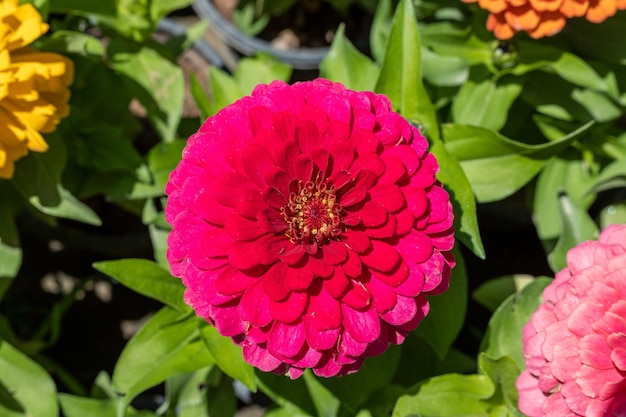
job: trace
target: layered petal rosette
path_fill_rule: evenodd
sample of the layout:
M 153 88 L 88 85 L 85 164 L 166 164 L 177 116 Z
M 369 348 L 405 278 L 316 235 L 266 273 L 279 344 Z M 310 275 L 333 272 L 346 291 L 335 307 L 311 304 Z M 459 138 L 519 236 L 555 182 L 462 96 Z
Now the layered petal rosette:
M 557 34 L 562 30 L 568 19 L 576 17 L 583 17 L 594 23 L 600 23 L 620 10 L 626 9 L 626 0 L 462 0 L 469 3 L 477 2 L 480 7 L 490 12 L 487 22 L 487 29 L 493 32 L 496 37 L 502 40 L 510 39 L 516 32 L 526 31 L 532 38 L 540 38 Z
M 319 376 L 344 375 L 358 370 L 365 357 L 380 354 L 391 344 L 399 344 L 430 310 L 426 296 L 446 291 L 454 259 L 450 251 L 454 245 L 452 208 L 447 194 L 435 177 L 438 166 L 419 131 L 391 109 L 388 98 L 369 92 L 350 91 L 340 84 L 320 79 L 291 85 L 280 82 L 256 86 L 251 96 L 244 97 L 207 120 L 197 133 L 190 137 L 179 166 L 172 172 L 165 191 L 169 197 L 165 216 L 173 228 L 168 240 L 168 258 L 173 275 L 180 277 L 186 286 L 185 301 L 226 336 L 243 347 L 244 358 L 259 369 L 298 377 L 309 367 Z
M 544 300 L 523 330 L 526 368 L 517 380 L 520 410 L 530 417 L 548 416 L 559 417 L 609 417 L 626 416 L 626 225 L 614 225 L 605 229 L 597 241 L 584 242 L 568 252 L 567 259 L 568 267 L 558 273 L 553 281 L 544 291 Z
M 53 131 L 61 118 L 69 113 L 68 99 L 70 94 L 68 88 L 73 78 L 73 62 L 59 54 L 39 52 L 28 46 L 48 30 L 48 25 L 42 21 L 41 16 L 31 4 L 18 5 L 18 0 L 1 0 L 0 5 L 0 178 L 11 178 L 14 171 L 14 162 L 25 155 L 30 151 L 43 152 L 47 150 L 48 146 L 41 134 Z

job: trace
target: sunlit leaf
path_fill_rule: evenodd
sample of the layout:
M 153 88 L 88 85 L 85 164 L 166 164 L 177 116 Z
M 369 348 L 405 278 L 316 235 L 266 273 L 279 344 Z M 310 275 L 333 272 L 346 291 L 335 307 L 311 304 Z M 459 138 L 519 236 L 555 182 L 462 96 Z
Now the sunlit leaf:
M 57 394 L 55 385 L 49 374 L 38 364 L 5 341 L 0 341 L 0 383 L 11 393 L 11 397 L 20 404 L 21 408 L 25 411 L 25 416 L 48 417 L 57 417 L 59 413 L 56 396 Z M 4 407 L 3 401 L 0 405 L 0 412 Z
M 447 374 L 426 380 L 413 389 L 416 393 L 400 397 L 393 411 L 392 417 L 425 416 L 449 417 L 458 416 L 489 417 L 480 401 L 490 397 L 494 391 L 494 387 L 488 376 L 478 375 Z
M 559 196 L 559 209 L 562 226 L 562 231 L 555 247 L 548 257 L 549 264 L 553 271 L 556 272 L 566 267 L 567 263 L 566 257 L 569 250 L 578 244 L 588 240 L 596 239 L 598 235 L 598 228 L 585 209 L 579 206 L 569 198 L 565 192 L 561 192 Z
M 343 23 L 338 29 L 333 39 L 331 47 L 329 51 L 320 64 L 320 76 L 343 84 L 347 88 L 359 91 L 362 90 L 373 90 L 380 70 L 377 65 L 364 55 L 358 51 L 346 37 L 344 33 L 345 28 Z
M 244 360 L 241 347 L 234 344 L 231 339 L 220 335 L 214 327 L 207 324 L 201 324 L 200 331 L 203 340 L 206 346 L 215 360 L 216 365 L 225 373 L 231 377 L 238 380 L 248 387 L 251 391 L 256 391 L 256 383 L 254 375 L 254 368 Z
M 164 303 L 181 312 L 189 312 L 189 307 L 183 302 L 183 296 L 185 288 L 180 279 L 172 277 L 169 272 L 150 260 L 142 259 L 120 259 L 118 260 L 95 262 L 92 266 L 97 270 L 115 279 L 119 282 L 136 292 Z
M 127 404 L 141 392 L 161 382 L 167 377 L 177 373 L 194 371 L 213 363 L 213 359 L 200 339 L 197 327 L 198 318 L 188 312 L 182 313 L 169 307 L 164 307 L 155 314 L 129 341 L 122 352 L 115 366 L 112 379 L 113 387 L 120 396 L 123 403 Z
M 536 310 L 542 298 L 542 294 L 545 287 L 553 281 L 549 278 L 539 277 L 527 285 L 520 291 L 510 296 L 499 306 L 490 319 L 487 330 L 481 344 L 480 351 L 495 360 L 508 356 L 514 360 L 519 369 L 524 369 L 525 365 L 522 350 L 523 345 L 522 330 L 532 315 Z
M 430 308 L 430 312 L 419 325 L 416 333 L 421 336 L 425 342 L 429 344 L 438 355 L 440 359 L 445 357 L 463 325 L 465 318 L 467 303 L 467 277 L 464 260 L 460 251 L 455 249 L 456 266 L 452 270 L 450 281 L 450 288 L 443 294 L 436 296 L 428 297 Z M 445 327 L 440 324 L 445 322 Z

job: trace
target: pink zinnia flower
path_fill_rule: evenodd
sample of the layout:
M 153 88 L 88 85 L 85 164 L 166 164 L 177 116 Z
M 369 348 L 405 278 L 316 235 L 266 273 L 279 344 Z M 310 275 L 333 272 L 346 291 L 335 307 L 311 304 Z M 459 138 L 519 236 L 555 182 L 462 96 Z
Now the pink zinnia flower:
M 321 376 L 344 375 L 358 370 L 366 356 L 381 354 L 391 343 L 399 345 L 427 314 L 429 306 L 426 296 L 446 291 L 453 260 L 453 216 L 449 197 L 435 177 L 438 166 L 419 131 L 391 109 L 388 98 L 373 93 L 348 90 L 340 84 L 320 79 L 291 85 L 280 82 L 257 86 L 251 96 L 244 97 L 207 120 L 197 133 L 191 137 L 178 167 L 172 173 L 165 192 L 169 195 L 166 216 L 173 229 L 169 237 L 168 257 L 173 274 L 181 278 L 187 288 L 184 300 L 221 332 L 243 347 L 244 359 L 261 370 L 285 373 L 296 379 L 308 367 Z
M 626 225 L 614 225 L 606 228 L 601 234 L 598 241 L 585 242 L 570 250 L 567 257 L 568 267 L 557 274 L 555 279 L 544 291 L 544 300 L 524 329 L 524 354 L 527 368 L 517 380 L 520 410 L 530 417 L 541 416 L 567 417 L 572 416 L 598 417 L 626 416 Z

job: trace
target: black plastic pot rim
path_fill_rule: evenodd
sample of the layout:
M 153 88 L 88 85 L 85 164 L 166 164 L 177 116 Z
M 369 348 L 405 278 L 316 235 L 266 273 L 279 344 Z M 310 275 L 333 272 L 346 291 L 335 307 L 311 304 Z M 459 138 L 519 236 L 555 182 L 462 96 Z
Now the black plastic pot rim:
M 236 26 L 225 20 L 219 12 L 213 5 L 211 0 L 195 0 L 192 7 L 199 16 L 210 21 L 217 35 L 227 44 L 239 52 L 245 55 L 253 55 L 258 52 L 267 52 L 296 69 L 317 69 L 320 63 L 329 51 L 329 47 L 306 48 L 302 48 L 294 50 L 286 50 L 277 48 L 267 41 L 249 36 L 240 31 Z

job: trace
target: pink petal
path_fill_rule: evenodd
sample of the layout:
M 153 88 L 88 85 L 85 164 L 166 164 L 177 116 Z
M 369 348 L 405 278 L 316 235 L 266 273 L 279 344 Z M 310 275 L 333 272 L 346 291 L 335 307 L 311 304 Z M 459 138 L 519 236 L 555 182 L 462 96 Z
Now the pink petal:
M 372 249 L 362 254 L 361 255 L 361 260 L 370 267 L 385 272 L 391 271 L 400 262 L 400 257 L 396 249 L 387 243 L 377 240 L 372 240 Z
M 226 221 L 224 229 L 233 240 L 242 240 L 246 241 L 253 240 L 266 233 L 265 231 L 257 221 L 247 219 L 238 215 L 230 215 Z
M 267 344 L 269 352 L 276 356 L 289 358 L 297 355 L 304 345 L 305 341 L 305 334 L 303 326 L 301 322 L 293 324 L 287 324 L 279 322 L 274 322 L 269 334 Z
M 348 257 L 346 261 L 342 266 L 346 276 L 352 277 L 354 278 L 358 277 L 362 274 L 363 268 L 362 264 L 361 259 L 356 253 L 350 250 L 348 253 Z
M 302 292 L 291 292 L 285 300 L 281 301 L 270 300 L 269 307 L 269 312 L 274 319 L 284 323 L 292 323 L 298 320 L 302 315 L 307 305 L 308 297 L 306 293 Z
M 368 342 L 360 342 L 354 339 L 349 332 L 343 332 L 337 351 L 343 354 L 350 356 L 354 358 L 362 355 L 368 347 Z M 336 361 L 341 364 L 352 363 L 354 362 L 354 359 L 347 362 L 342 363 L 339 361 Z
M 392 309 L 396 304 L 397 299 L 395 291 L 390 287 L 379 280 L 375 277 L 373 275 L 369 281 L 364 284 L 367 289 L 372 296 L 372 304 L 377 313 L 382 314 Z
M 387 221 L 382 225 L 378 227 L 370 227 L 365 230 L 365 232 L 370 238 L 377 239 L 396 238 L 396 229 L 397 223 L 395 215 L 389 215 Z
M 212 306 L 211 311 L 211 316 L 215 323 L 215 327 L 221 335 L 231 337 L 244 333 L 246 330 L 246 326 L 240 317 L 240 306 L 234 299 L 233 302 L 219 306 Z
M 347 257 L 347 250 L 345 244 L 340 242 L 334 241 L 330 241 L 322 247 L 324 261 L 330 264 L 335 265 L 339 264 L 345 261 Z
M 351 250 L 359 253 L 364 252 L 371 248 L 371 242 L 369 238 L 366 233 L 354 230 L 348 230 L 341 235 L 345 239 L 344 241 L 345 245 Z
M 288 289 L 296 291 L 301 290 L 305 290 L 309 287 L 311 283 L 314 278 L 314 276 L 310 268 L 306 265 L 301 267 L 292 266 L 286 269 L 286 274 L 284 284 Z
M 282 263 L 276 263 L 264 274 L 262 279 L 263 289 L 271 298 L 277 301 L 284 300 L 289 294 L 291 290 L 287 281 L 287 273 L 288 267 Z
M 249 287 L 244 293 L 241 299 L 240 312 L 241 321 L 246 321 L 257 328 L 261 328 L 269 324 L 273 319 L 269 309 L 270 299 L 263 289 L 263 285 L 261 280 L 258 280 L 255 284 Z
M 222 269 L 215 279 L 215 290 L 221 294 L 226 295 L 234 295 L 242 293 L 252 285 L 258 281 L 258 278 L 249 276 L 234 268 L 230 267 Z
M 282 361 L 270 354 L 267 349 L 262 348 L 255 344 L 243 344 L 243 356 L 246 361 L 252 365 L 265 372 L 271 372 L 282 366 Z
M 392 212 L 400 210 L 405 204 L 405 200 L 404 195 L 398 186 L 394 184 L 379 184 L 369 190 L 369 194 L 372 200 L 382 205 L 387 211 Z
M 577 347 L 582 363 L 586 364 L 595 368 L 603 369 L 607 369 L 613 366 L 613 362 L 611 360 L 611 349 L 607 343 L 607 338 L 603 335 L 592 333 L 581 338 Z
M 379 337 L 380 333 L 380 320 L 374 309 L 366 309 L 362 311 L 358 311 L 345 304 L 342 304 L 343 326 L 348 333 L 358 342 L 367 343 L 371 342 Z
M 388 323 L 397 326 L 405 324 L 412 320 L 417 313 L 417 306 L 413 298 L 401 296 L 397 296 L 397 301 L 394 307 L 380 316 L 384 320 Z
M 379 178 L 379 183 L 384 184 L 389 184 L 396 183 L 407 175 L 407 170 L 401 158 L 394 156 L 385 156 L 384 153 L 382 159 L 385 164 L 385 171 L 383 175 Z
M 349 283 L 348 289 L 342 297 L 341 302 L 352 307 L 356 309 L 361 309 L 366 307 L 370 305 L 371 298 L 370 294 L 361 282 L 350 280 Z
M 329 278 L 324 280 L 324 287 L 328 293 L 328 294 L 337 299 L 341 297 L 349 286 L 349 281 L 342 267 L 336 267 L 333 274 Z

